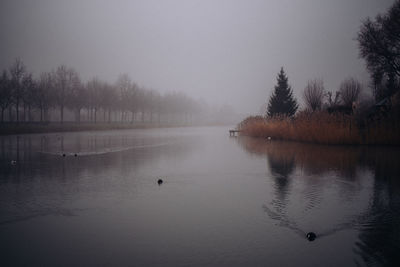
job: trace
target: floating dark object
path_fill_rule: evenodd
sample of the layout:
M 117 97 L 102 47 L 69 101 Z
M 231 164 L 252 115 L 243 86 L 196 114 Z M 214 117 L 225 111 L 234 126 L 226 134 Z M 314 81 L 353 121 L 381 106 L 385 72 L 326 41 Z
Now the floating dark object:
M 157 185 L 161 185 L 163 182 L 163 180 L 162 179 L 158 179 L 157 183 L 159 184 Z
M 14 165 L 18 162 L 16 160 L 11 160 L 11 165 Z
M 62 154 L 63 157 L 67 157 L 66 156 L 65 152 L 64 154 Z
M 316 238 L 316 234 L 312 232 L 308 232 L 310 233 L 307 233 L 306 238 L 310 241 L 314 241 Z
M 77 154 L 75 152 L 74 157 L 77 157 Z

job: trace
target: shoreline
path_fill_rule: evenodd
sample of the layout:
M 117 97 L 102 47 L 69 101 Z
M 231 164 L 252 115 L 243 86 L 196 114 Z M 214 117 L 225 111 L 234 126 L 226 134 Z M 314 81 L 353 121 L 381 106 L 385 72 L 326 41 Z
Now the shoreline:
M 185 127 L 217 126 L 224 126 L 229 124 L 180 124 L 136 123 L 118 123 L 114 122 L 110 123 L 100 123 L 84 122 L 80 123 L 72 122 L 66 122 L 62 123 L 58 122 L 48 122 L 44 123 L 38 122 L 24 122 L 16 123 L 14 122 L 10 123 L 8 122 L 0 124 L 0 136 L 27 134 L 53 133 L 62 132 L 72 132 L 95 131 L 123 130 L 138 129 L 166 128 Z
M 397 124 L 393 124 L 384 120 L 379 123 L 372 123 L 361 128 L 357 124 L 354 118 L 350 117 L 346 118 L 325 113 L 318 113 L 307 116 L 298 116 L 294 119 L 286 118 L 281 119 L 279 118 L 266 119 L 262 117 L 249 117 L 240 123 L 237 128 L 241 130 L 240 135 L 255 138 L 289 141 L 314 144 L 329 145 L 333 145 L 360 146 L 365 145 L 388 146 L 392 145 L 400 146 L 400 128 Z
M 271 139 L 267 139 L 266 137 L 246 135 L 240 133 L 238 137 L 242 138 L 246 138 L 254 140 L 264 141 L 269 142 L 293 144 L 305 145 L 316 146 L 320 146 L 332 148 L 336 147 L 339 148 L 365 148 L 391 148 L 396 147 L 394 148 L 400 147 L 400 144 L 396 144 L 374 143 L 370 144 L 366 143 L 323 143 L 325 142 L 318 143 L 320 142 L 305 141 L 293 139 L 283 139 L 279 138 Z

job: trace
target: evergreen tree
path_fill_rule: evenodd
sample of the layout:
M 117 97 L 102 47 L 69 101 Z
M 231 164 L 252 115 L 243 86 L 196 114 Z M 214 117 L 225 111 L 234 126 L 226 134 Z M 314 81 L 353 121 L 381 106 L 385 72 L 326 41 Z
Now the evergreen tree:
M 298 105 L 296 99 L 294 99 L 292 90 L 288 83 L 288 78 L 285 73 L 282 67 L 277 77 L 277 84 L 274 88 L 274 91 L 271 96 L 269 100 L 267 111 L 267 116 L 272 117 L 277 115 L 284 116 L 292 117 L 298 109 Z

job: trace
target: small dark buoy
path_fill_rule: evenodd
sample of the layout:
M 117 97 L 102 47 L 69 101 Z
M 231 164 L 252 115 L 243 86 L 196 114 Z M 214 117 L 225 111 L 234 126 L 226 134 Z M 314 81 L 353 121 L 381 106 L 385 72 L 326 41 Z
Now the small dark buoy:
M 162 179 L 158 179 L 157 183 L 159 184 L 157 185 L 161 185 L 163 182 L 163 180 Z
M 66 156 L 65 152 L 64 154 L 62 154 L 63 157 L 67 157 Z
M 310 241 L 314 241 L 316 238 L 316 234 L 312 232 L 308 232 L 310 233 L 307 233 L 306 238 Z
M 77 154 L 75 152 L 74 157 L 77 157 Z

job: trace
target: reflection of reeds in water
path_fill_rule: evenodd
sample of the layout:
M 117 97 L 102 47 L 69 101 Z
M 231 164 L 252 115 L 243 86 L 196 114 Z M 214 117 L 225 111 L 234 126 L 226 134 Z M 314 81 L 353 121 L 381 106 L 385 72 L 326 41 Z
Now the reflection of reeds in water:
M 259 155 L 267 155 L 269 162 L 280 162 L 285 163 L 294 162 L 294 165 L 301 168 L 304 172 L 312 174 L 319 174 L 331 170 L 338 171 L 343 175 L 347 177 L 353 177 L 362 153 L 362 149 L 354 147 L 337 147 L 325 146 L 292 142 L 274 141 L 268 141 L 261 139 L 244 137 L 239 139 L 240 145 L 245 148 L 246 151 Z
M 279 161 L 278 166 L 286 166 L 293 162 L 295 167 L 299 167 L 314 174 L 322 174 L 327 171 L 334 170 L 338 171 L 341 177 L 355 179 L 360 176 L 358 170 L 366 167 L 374 173 L 374 180 L 366 209 L 353 214 L 340 213 L 340 209 L 334 210 L 336 216 L 341 219 L 336 222 L 321 224 L 312 224 L 312 227 L 305 223 L 304 215 L 313 216 L 312 209 L 318 206 L 323 207 L 318 196 L 322 195 L 324 183 L 318 184 L 317 187 L 307 184 L 307 192 L 303 192 L 301 205 L 295 206 L 303 211 L 301 216 L 289 212 L 288 207 L 290 203 L 288 199 L 286 190 L 273 175 L 276 191 L 273 200 L 268 204 L 262 205 L 263 210 L 276 226 L 286 228 L 301 237 L 306 241 L 306 232 L 313 231 L 318 236 L 315 242 L 324 237 L 331 236 L 341 231 L 351 229 L 358 232 L 358 238 L 353 248 L 355 253 L 359 255 L 366 265 L 392 266 L 399 259 L 398 252 L 400 237 L 397 233 L 399 232 L 400 211 L 400 178 L 399 149 L 387 147 L 345 146 L 328 146 L 291 142 L 273 141 L 257 138 L 242 137 L 237 139 L 241 146 L 250 153 L 267 158 L 272 172 L 272 165 Z M 348 184 L 341 184 L 340 190 L 351 197 L 355 192 L 342 189 Z M 287 182 L 291 181 L 289 173 Z M 350 197 L 348 204 L 352 202 Z

